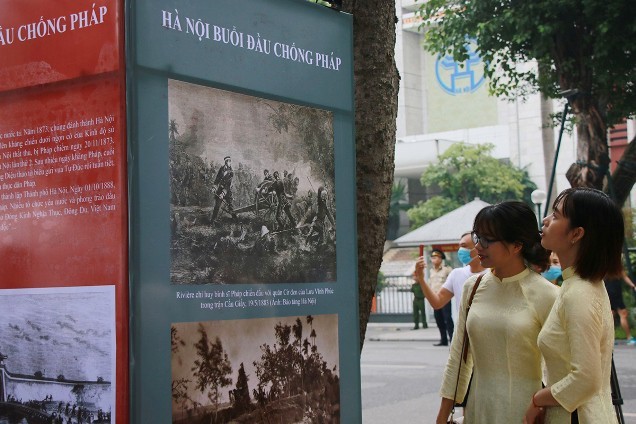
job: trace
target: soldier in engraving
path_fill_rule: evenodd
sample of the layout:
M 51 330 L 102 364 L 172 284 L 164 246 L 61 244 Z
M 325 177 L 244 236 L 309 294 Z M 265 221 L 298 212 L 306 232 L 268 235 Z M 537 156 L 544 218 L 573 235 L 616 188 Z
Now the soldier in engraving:
M 237 219 L 237 216 L 232 205 L 232 196 L 231 185 L 234 174 L 231 165 L 231 157 L 227 155 L 224 159 L 224 165 L 219 170 L 214 182 L 215 188 L 213 187 L 215 194 L 215 203 L 212 217 L 212 221 L 215 222 L 222 204 L 224 204 L 234 219 Z
M 257 192 L 264 192 L 265 188 L 269 185 L 265 183 L 271 182 L 275 179 L 273 177 L 270 173 L 268 169 L 263 170 L 264 177 L 262 182 L 258 184 L 256 188 Z
M 315 217 L 313 219 L 309 233 L 308 238 L 316 242 L 320 245 L 325 242 L 325 218 L 327 218 L 331 224 L 332 228 L 335 228 L 335 221 L 329 209 L 327 202 L 327 193 L 324 187 L 320 186 L 318 190 L 317 197 L 317 208 Z
M 278 200 L 278 203 L 275 217 L 280 229 L 284 229 L 284 224 L 280 216 L 282 211 L 284 211 L 290 222 L 292 227 L 296 227 L 296 221 L 290 210 L 291 205 L 290 200 L 292 196 L 286 193 L 284 183 L 280 178 L 278 171 L 273 172 L 274 181 L 269 188 L 269 192 L 275 192 Z

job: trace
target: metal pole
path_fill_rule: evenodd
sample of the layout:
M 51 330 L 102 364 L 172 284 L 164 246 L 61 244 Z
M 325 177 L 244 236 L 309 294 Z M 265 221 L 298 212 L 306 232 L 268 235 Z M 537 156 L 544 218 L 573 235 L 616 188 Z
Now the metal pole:
M 612 355 L 610 383 L 611 383 L 612 402 L 614 406 L 617 419 L 619 424 L 625 424 L 625 421 L 622 409 L 623 401 L 619 385 L 614 362 L 613 355 Z
M 547 214 L 549 207 L 553 188 L 556 171 L 557 162 L 562 140 L 563 133 L 567 115 L 569 108 L 569 100 L 565 105 L 562 116 L 562 120 L 558 140 L 557 147 L 555 153 L 550 181 L 548 188 L 547 197 L 545 202 L 546 206 L 543 217 L 547 216 Z

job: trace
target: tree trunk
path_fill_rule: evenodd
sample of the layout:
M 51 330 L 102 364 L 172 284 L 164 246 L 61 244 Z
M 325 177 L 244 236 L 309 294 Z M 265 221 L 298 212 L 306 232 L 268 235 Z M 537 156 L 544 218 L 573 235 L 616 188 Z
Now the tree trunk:
M 393 179 L 397 108 L 397 98 L 399 78 L 394 58 L 396 17 L 395 2 L 383 0 L 344 0 L 342 10 L 353 14 L 354 48 L 355 108 L 356 147 L 357 211 L 360 347 L 362 350 L 378 273 L 382 259 Z
M 587 98 L 583 97 L 572 101 L 574 111 L 579 121 L 577 125 L 577 163 L 572 164 L 565 174 L 572 187 L 585 186 L 605 190 L 622 208 L 636 182 L 636 137 L 631 140 L 611 178 L 605 179 L 609 174 L 610 160 L 609 156 L 607 127 L 598 107 L 587 102 Z
M 585 96 L 572 101 L 574 113 L 579 121 L 577 125 L 577 162 L 571 165 L 565 175 L 573 188 L 581 186 L 603 189 L 604 179 L 608 172 L 610 162 L 608 153 L 607 126 L 597 106 L 588 102 Z
M 618 205 L 622 207 L 625 202 L 628 198 L 633 186 L 636 182 L 636 136 L 630 142 L 621 159 L 618 163 L 618 165 L 612 176 L 613 189 L 608 190 L 614 198 Z

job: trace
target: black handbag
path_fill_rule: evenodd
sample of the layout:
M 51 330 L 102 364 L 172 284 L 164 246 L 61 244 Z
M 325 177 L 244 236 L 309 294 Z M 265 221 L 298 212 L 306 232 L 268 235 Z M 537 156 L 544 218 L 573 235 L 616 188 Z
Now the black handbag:
M 454 406 L 456 407 L 460 407 L 465 408 L 467 403 L 468 395 L 470 394 L 470 390 L 472 381 L 472 373 L 470 378 L 466 394 L 464 397 L 463 401 L 461 403 L 457 402 L 455 402 Z
M 466 362 L 469 345 L 469 340 L 466 325 L 469 312 L 477 289 L 483 276 L 483 274 L 478 277 L 470 295 L 468 303 L 465 322 L 464 335 L 462 343 L 461 359 L 459 363 L 455 392 L 453 396 L 453 406 L 448 423 L 454 423 L 454 415 L 456 407 L 466 407 L 467 399 L 470 392 L 470 388 L 472 381 L 472 373 L 469 383 L 467 391 L 462 403 L 456 403 L 458 385 L 459 381 L 462 362 Z

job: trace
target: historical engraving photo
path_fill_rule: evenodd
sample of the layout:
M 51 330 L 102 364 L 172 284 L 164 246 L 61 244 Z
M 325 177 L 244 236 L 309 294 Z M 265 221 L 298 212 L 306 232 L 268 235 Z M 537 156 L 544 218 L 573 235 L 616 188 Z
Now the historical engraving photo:
M 173 80 L 168 81 L 169 120 L 168 126 L 171 209 L 171 283 L 176 284 L 201 284 L 327 282 L 336 281 L 336 227 L 333 113 L 323 110 L 235 93 Z
M 114 423 L 115 399 L 115 315 L 114 286 L 0 290 L 0 387 L 0 423 L 20 424 L 25 423 Z
M 339 374 L 338 321 L 337 314 L 183 323 L 173 323 L 171 327 L 172 377 L 172 423 L 179 424 L 196 422 L 217 423 L 318 423 L 331 424 L 340 422 L 340 385 Z

